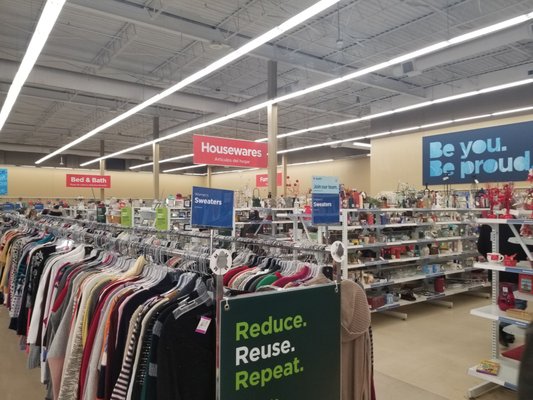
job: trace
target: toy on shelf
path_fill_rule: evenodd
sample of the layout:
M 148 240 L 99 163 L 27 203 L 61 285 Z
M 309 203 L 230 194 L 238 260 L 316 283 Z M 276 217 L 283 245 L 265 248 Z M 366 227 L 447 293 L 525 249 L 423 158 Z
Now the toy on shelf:
M 497 216 L 495 212 L 496 207 L 499 205 L 500 199 L 500 189 L 497 187 L 491 187 L 493 188 L 488 188 L 487 193 L 487 197 L 489 208 L 490 209 L 488 215 L 487 213 L 487 218 L 497 218 Z
M 511 183 L 506 183 L 502 189 L 498 191 L 498 201 L 501 206 L 501 209 L 505 209 L 505 213 L 500 215 L 500 218 L 505 219 L 512 219 L 513 217 L 510 212 L 513 201 L 514 189 L 514 185 Z
M 504 255 L 503 262 L 503 264 L 504 266 L 513 267 L 517 265 L 516 255 L 518 254 L 515 254 L 511 255 Z

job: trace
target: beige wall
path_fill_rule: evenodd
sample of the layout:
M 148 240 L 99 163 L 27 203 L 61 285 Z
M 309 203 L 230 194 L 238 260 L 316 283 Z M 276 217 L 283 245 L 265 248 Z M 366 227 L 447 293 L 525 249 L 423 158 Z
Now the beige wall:
M 523 116 L 455 126 L 451 128 L 445 128 L 390 137 L 383 137 L 372 140 L 372 153 L 370 165 L 371 193 L 374 195 L 382 191 L 396 190 L 399 182 L 406 183 L 417 188 L 423 188 L 422 175 L 422 137 L 448 133 L 528 121 L 533 120 L 533 115 Z M 453 185 L 454 188 L 469 188 L 471 185 Z
M 3 197 L 11 198 L 15 197 L 70 198 L 80 196 L 87 198 L 99 197 L 99 189 L 94 189 L 94 195 L 90 188 L 66 188 L 66 174 L 70 173 L 79 174 L 92 174 L 99 175 L 99 171 L 93 170 L 25 167 L 5 166 L 0 165 L 0 168 L 8 168 L 8 195 Z M 153 197 L 152 172 L 116 172 L 106 171 L 106 175 L 111 175 L 111 189 L 106 189 L 105 197 L 128 198 L 140 198 L 149 199 Z M 192 176 L 160 174 L 160 191 L 164 197 L 170 194 L 190 194 L 192 186 L 196 185 L 200 186 L 204 185 L 205 178 Z
M 294 183 L 298 179 L 300 183 L 300 194 L 305 194 L 310 188 L 313 175 L 334 176 L 339 177 L 340 182 L 345 184 L 349 188 L 355 188 L 366 191 L 370 190 L 370 161 L 368 157 L 353 159 L 344 159 L 326 163 L 292 166 L 287 167 L 290 182 Z M 239 173 L 220 174 L 212 176 L 212 187 L 216 188 L 236 190 L 241 190 L 246 187 L 253 189 L 255 185 L 257 174 L 267 174 L 266 170 L 254 170 L 249 172 Z M 261 192 L 264 197 L 267 193 L 267 188 L 262 188 Z M 278 187 L 278 193 L 281 193 L 281 187 Z M 281 171 L 280 167 L 277 171 Z

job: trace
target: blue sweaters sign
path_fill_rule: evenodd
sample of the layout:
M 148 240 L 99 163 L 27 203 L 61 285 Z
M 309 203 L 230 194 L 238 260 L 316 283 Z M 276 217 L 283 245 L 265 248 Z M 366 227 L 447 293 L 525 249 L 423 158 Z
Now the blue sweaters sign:
M 233 228 L 234 192 L 229 190 L 213 189 L 202 187 L 193 187 L 192 195 L 191 216 L 191 224 L 195 226 L 215 228 Z
M 527 179 L 529 169 L 532 168 L 533 134 L 533 121 L 446 134 L 423 137 L 423 183 L 432 185 L 443 184 L 443 178 L 449 176 L 447 183 L 471 183 L 476 179 L 480 182 L 491 182 L 522 181 Z

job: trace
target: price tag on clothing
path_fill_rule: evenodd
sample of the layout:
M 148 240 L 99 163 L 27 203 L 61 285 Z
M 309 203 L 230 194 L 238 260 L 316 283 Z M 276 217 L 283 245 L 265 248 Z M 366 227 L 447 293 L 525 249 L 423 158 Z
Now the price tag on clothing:
M 202 316 L 197 327 L 195 331 L 197 333 L 206 334 L 207 331 L 211 322 L 211 318 L 203 316 Z

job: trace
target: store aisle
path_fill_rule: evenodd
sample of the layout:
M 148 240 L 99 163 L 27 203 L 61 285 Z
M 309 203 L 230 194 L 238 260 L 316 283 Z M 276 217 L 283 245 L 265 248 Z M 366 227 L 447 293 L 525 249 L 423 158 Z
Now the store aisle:
M 380 314 L 373 314 L 374 344 L 377 398 L 381 400 L 414 399 L 428 400 L 439 399 L 458 400 L 465 399 L 467 390 L 481 382 L 467 375 L 468 368 L 490 355 L 490 321 L 469 315 L 470 309 L 488 304 L 490 300 L 464 295 L 458 295 L 453 298 L 455 307 L 451 309 L 419 303 L 402 310 L 408 313 L 408 320 L 404 321 Z M 505 389 L 498 389 L 479 398 L 479 400 L 516 400 L 516 393 Z
M 19 339 L 14 331 L 8 330 L 9 320 L 8 312 L 4 306 L 0 306 L 0 391 L 2 400 L 18 400 L 22 399 L 29 400 L 39 400 L 44 399 L 45 393 L 44 387 L 40 382 L 40 369 L 28 370 L 26 366 L 26 355 L 20 350 L 19 343 Z

